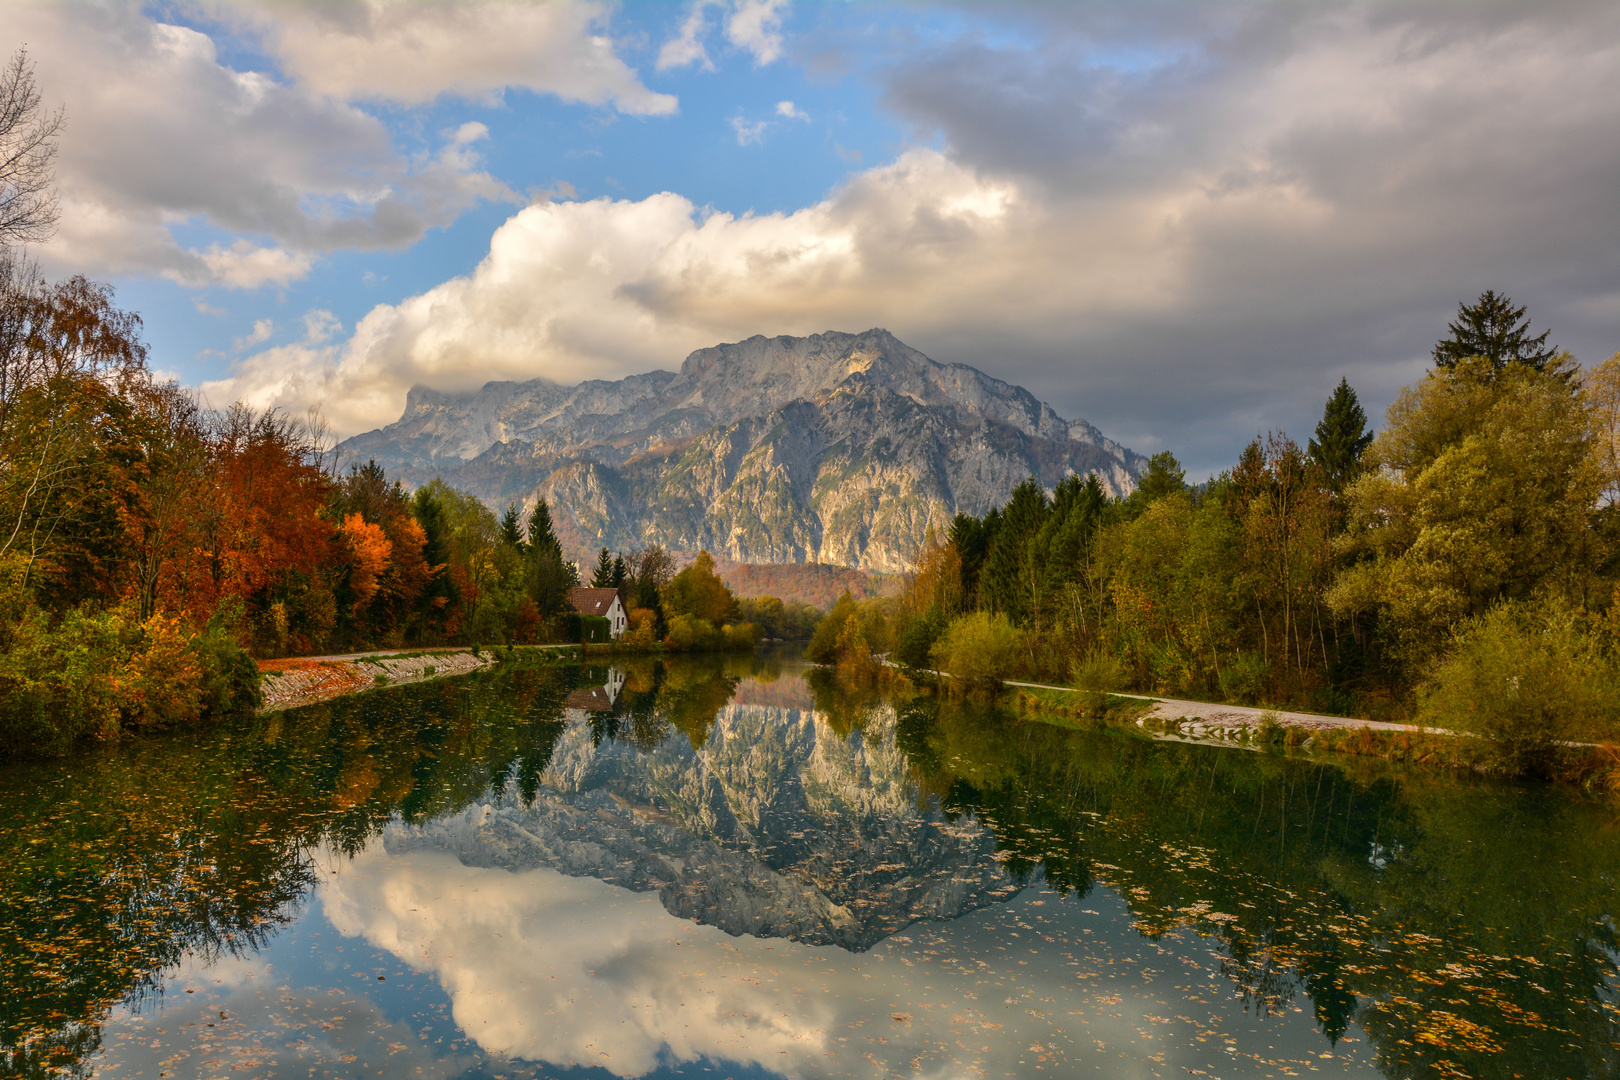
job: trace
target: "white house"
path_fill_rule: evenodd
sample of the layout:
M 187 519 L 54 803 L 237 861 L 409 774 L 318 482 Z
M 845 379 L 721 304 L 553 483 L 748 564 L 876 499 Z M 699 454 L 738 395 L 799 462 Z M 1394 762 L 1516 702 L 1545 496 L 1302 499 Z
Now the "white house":
M 582 615 L 606 617 L 609 623 L 611 639 L 620 639 L 628 626 L 628 616 L 618 591 L 612 588 L 575 587 L 569 590 L 569 599 L 575 611 Z

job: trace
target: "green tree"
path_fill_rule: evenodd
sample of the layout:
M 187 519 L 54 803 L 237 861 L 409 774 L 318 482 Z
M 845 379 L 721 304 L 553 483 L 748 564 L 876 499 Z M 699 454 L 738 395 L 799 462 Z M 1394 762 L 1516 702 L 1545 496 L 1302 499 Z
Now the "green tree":
M 531 550 L 554 550 L 560 557 L 561 545 L 555 533 L 547 501 L 543 498 L 538 498 L 530 516 L 527 533 L 528 545 Z
M 1354 477 L 1363 454 L 1374 438 L 1373 433 L 1366 430 L 1367 416 L 1353 389 L 1343 377 L 1326 403 L 1322 420 L 1316 425 L 1315 438 L 1307 442 L 1310 460 L 1318 466 L 1330 488 L 1339 493 Z
M 1351 563 L 1336 577 L 1327 599 L 1341 615 L 1373 611 L 1389 621 L 1408 660 L 1423 660 L 1443 642 L 1447 629 L 1466 617 L 1481 615 L 1498 601 L 1526 598 L 1537 592 L 1559 593 L 1578 604 L 1589 586 L 1602 554 L 1590 525 L 1604 479 L 1591 443 L 1587 411 L 1562 378 L 1518 363 L 1499 370 L 1489 358 L 1470 358 L 1435 370 L 1417 387 L 1407 389 L 1390 408 L 1385 425 L 1367 453 L 1368 469 L 1346 491 L 1350 525 L 1338 548 Z
M 1127 500 L 1127 513 L 1138 513 L 1148 505 L 1168 495 L 1186 490 L 1184 469 L 1171 451 L 1161 451 L 1150 458 L 1147 466 L 1131 495 Z
M 979 583 L 981 608 L 1005 613 L 1017 626 L 1041 622 L 1039 598 L 1043 567 L 1032 543 L 1050 517 L 1051 505 L 1040 483 L 1031 477 L 1016 487 L 1001 510 L 999 526 L 985 558 Z
M 515 502 L 509 504 L 499 523 L 500 538 L 503 543 L 522 552 L 525 544 L 518 507 Z
M 614 587 L 614 569 L 613 560 L 607 547 L 600 548 L 598 561 L 591 579 L 591 588 L 605 588 Z
M 1448 325 L 1449 335 L 1435 345 L 1432 355 L 1436 368 L 1451 368 L 1467 357 L 1482 357 L 1490 361 L 1494 369 L 1499 371 L 1509 364 L 1521 364 L 1541 373 L 1557 354 L 1547 343 L 1550 330 L 1531 337 L 1524 306 L 1514 306 L 1511 299 L 1487 289 L 1473 305 L 1459 304 L 1459 318 Z

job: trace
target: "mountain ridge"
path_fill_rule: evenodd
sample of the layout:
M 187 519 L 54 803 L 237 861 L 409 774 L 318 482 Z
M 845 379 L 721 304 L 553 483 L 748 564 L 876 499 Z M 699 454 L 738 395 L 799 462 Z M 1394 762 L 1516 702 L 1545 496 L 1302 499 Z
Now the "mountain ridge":
M 1111 495 L 1130 491 L 1144 461 L 1081 419 L 1066 420 L 1028 391 L 961 364 L 939 364 L 880 328 L 857 334 L 830 332 L 802 337 L 756 337 L 693 351 L 675 373 L 663 370 L 566 386 L 543 379 L 487 383 L 473 393 L 452 394 L 413 386 L 399 422 L 346 440 L 338 449 L 346 460 L 374 459 L 413 486 L 439 475 L 495 506 L 547 497 L 570 555 L 658 543 L 678 552 L 707 548 L 738 562 L 827 562 L 885 571 L 902 569 L 929 528 L 943 529 L 958 509 L 980 514 L 1004 501 L 1013 486 L 1032 474 L 1048 488 L 1067 475 L 1095 472 Z

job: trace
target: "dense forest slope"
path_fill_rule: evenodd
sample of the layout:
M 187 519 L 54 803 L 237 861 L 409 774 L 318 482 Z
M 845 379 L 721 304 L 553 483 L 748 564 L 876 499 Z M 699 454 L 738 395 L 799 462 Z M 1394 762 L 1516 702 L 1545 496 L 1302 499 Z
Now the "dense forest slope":
M 1110 494 L 1130 492 L 1143 460 L 1081 420 L 1066 421 L 1030 393 L 964 365 L 941 365 L 879 328 L 862 333 L 750 339 L 695 351 L 676 373 L 656 371 L 619 380 L 564 386 L 544 380 L 490 383 L 474 393 L 447 394 L 414 387 L 399 422 L 347 440 L 339 449 L 346 462 L 376 461 L 410 484 L 439 476 L 497 506 L 547 497 L 570 555 L 659 544 L 676 551 L 710 550 L 735 562 L 824 562 L 876 570 L 901 570 L 930 527 L 941 529 L 959 509 L 978 515 L 1004 502 L 1014 485 L 1031 475 L 1048 487 L 1067 475 L 1095 472 Z

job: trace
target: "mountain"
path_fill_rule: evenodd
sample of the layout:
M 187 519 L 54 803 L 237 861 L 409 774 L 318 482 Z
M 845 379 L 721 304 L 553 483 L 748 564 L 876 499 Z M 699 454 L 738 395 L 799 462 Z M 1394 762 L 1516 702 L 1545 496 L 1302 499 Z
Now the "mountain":
M 1094 472 L 1112 495 L 1130 491 L 1145 459 L 1105 438 L 1085 420 L 1065 420 L 1027 391 L 964 365 L 937 363 L 880 328 L 865 332 L 751 339 L 694 351 L 676 373 L 662 371 L 566 387 L 546 380 L 492 382 L 472 393 L 450 394 L 414 387 L 399 421 L 340 444 L 343 461 L 375 460 L 411 486 L 439 476 L 496 506 L 546 497 L 570 555 L 592 554 L 600 545 L 624 551 L 656 542 L 677 552 L 710 551 L 740 563 L 822 562 L 883 571 L 902 570 L 930 527 L 943 531 L 957 510 L 980 514 L 1004 502 L 1013 486 L 1032 475 L 1049 488 L 1067 475 Z

